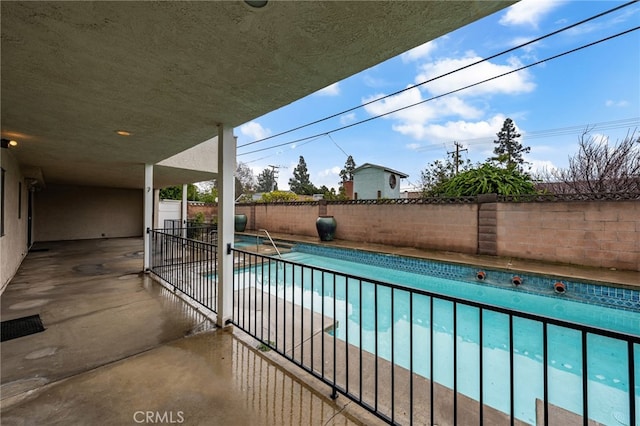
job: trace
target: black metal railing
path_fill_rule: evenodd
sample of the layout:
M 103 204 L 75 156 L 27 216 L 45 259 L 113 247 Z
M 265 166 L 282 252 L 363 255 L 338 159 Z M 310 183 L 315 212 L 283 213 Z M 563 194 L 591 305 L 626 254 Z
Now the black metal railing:
M 640 337 L 461 299 L 260 255 L 228 247 L 235 258 L 233 324 L 261 342 L 262 349 L 275 351 L 328 385 L 334 398 L 342 394 L 390 424 L 588 424 L 590 418 L 603 423 L 618 421 L 623 424 L 638 425 L 637 406 L 640 395 Z
M 150 259 L 150 271 L 167 284 L 173 288 L 174 292 L 178 291 L 187 296 L 192 300 L 211 311 L 216 312 L 217 300 L 217 248 L 214 242 L 217 242 L 217 233 L 207 227 L 193 227 L 189 228 L 173 228 L 165 230 L 149 230 L 151 254 Z M 195 238 L 186 238 L 182 235 L 188 235 Z

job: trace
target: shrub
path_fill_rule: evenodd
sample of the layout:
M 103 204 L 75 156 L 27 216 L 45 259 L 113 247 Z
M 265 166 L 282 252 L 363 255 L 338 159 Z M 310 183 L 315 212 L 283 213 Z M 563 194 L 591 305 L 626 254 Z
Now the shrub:
M 514 195 L 535 194 L 536 190 L 531 178 L 526 174 L 521 173 L 514 169 L 505 169 L 494 166 L 490 164 L 484 164 L 478 168 L 468 170 L 460 173 L 444 183 L 438 190 L 438 195 L 453 196 L 457 197 L 464 196 L 471 196 L 495 193 L 501 195 Z

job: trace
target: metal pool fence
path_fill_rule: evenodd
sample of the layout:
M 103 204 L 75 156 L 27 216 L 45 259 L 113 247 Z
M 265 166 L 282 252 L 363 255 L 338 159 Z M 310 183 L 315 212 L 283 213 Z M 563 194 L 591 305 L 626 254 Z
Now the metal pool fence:
M 332 397 L 345 396 L 388 423 L 393 424 L 588 424 L 602 395 L 598 387 L 600 360 L 592 355 L 599 346 L 607 346 L 608 359 L 620 373 L 616 392 L 622 395 L 615 419 L 629 425 L 640 425 L 637 414 L 640 378 L 640 337 L 567 322 L 434 293 L 301 264 L 228 246 L 227 253 L 234 256 L 232 324 L 259 341 L 261 350 L 272 350 L 328 385 Z M 151 250 L 151 271 L 167 284 L 187 296 L 187 300 L 215 312 L 217 292 L 216 271 L 216 246 L 211 243 L 212 229 L 188 234 L 208 241 L 185 238 L 182 228 L 149 231 Z M 539 370 L 528 371 L 524 383 L 521 375 L 523 354 L 518 348 L 523 328 L 538 329 Z M 564 381 L 552 359 L 558 355 L 558 335 L 574 348 L 573 382 Z M 536 420 L 522 419 L 522 391 L 536 386 L 540 389 L 528 410 Z M 499 397 L 506 402 L 503 407 L 495 408 L 496 383 L 502 383 Z M 561 401 L 566 396 L 576 400 L 572 410 L 563 409 Z M 504 356 L 496 358 L 497 348 Z
M 195 302 L 211 311 L 216 312 L 217 288 L 216 281 L 217 249 L 213 242 L 217 242 L 217 232 L 209 227 L 175 228 L 155 230 L 149 230 L 151 252 L 150 267 L 151 272 L 173 288 L 174 292 L 179 291 Z M 187 235 L 193 238 L 186 238 L 182 235 Z
M 637 410 L 639 372 L 636 367 L 640 353 L 640 341 L 638 337 L 423 291 L 269 257 L 229 247 L 235 258 L 233 324 L 260 341 L 262 350 L 273 350 L 328 385 L 333 398 L 344 395 L 390 424 L 529 424 L 532 419 L 521 419 L 522 391 L 540 381 L 540 391 L 525 411 L 533 412 L 535 424 L 588 424 L 594 400 L 600 398 L 595 381 L 597 357 L 591 355 L 598 345 L 604 344 L 616 353 L 604 357 L 620 364 L 625 377 L 617 378 L 623 397 L 622 410 L 615 413 L 625 424 L 638 425 Z M 539 329 L 540 371 L 526 372 L 524 381 L 520 371 L 522 355 L 513 343 L 522 341 L 521 327 Z M 570 366 L 572 374 L 579 373 L 574 382 L 564 382 L 550 354 L 558 355 L 557 336 L 568 336 L 576 342 L 577 365 Z M 499 410 L 489 400 L 497 382 L 505 383 L 500 396 L 507 403 Z M 496 368 L 495 348 L 487 347 L 501 333 L 505 334 L 503 354 Z M 561 407 L 563 395 L 573 395 L 578 414 Z M 442 381 L 443 368 L 453 376 Z M 469 383 L 477 389 L 469 397 Z M 469 358 L 475 369 L 470 373 Z M 476 375 L 470 382 L 468 375 Z

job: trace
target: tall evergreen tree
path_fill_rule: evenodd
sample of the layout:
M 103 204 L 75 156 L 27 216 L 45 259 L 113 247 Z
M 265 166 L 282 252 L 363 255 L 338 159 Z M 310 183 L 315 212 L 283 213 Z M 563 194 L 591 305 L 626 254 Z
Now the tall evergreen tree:
M 341 179 L 341 184 L 344 182 L 353 180 L 353 171 L 356 167 L 355 161 L 351 155 L 349 155 L 342 170 L 340 171 L 339 175 Z
M 303 156 L 300 156 L 298 165 L 296 167 L 293 171 L 293 177 L 289 179 L 290 190 L 297 194 L 302 195 L 313 195 L 317 190 L 311 182 L 306 163 Z
M 270 168 L 265 168 L 257 177 L 257 183 L 256 192 L 270 192 L 278 189 L 273 170 Z
M 523 165 L 528 164 L 523 158 L 523 154 L 530 153 L 530 147 L 524 147 L 517 139 L 521 137 L 521 134 L 517 132 L 514 122 L 508 117 L 504 122 L 501 130 L 496 134 L 498 139 L 493 142 L 498 145 L 494 149 L 494 157 L 489 158 L 489 161 L 499 164 L 504 164 L 508 170 L 517 170 L 523 173 Z

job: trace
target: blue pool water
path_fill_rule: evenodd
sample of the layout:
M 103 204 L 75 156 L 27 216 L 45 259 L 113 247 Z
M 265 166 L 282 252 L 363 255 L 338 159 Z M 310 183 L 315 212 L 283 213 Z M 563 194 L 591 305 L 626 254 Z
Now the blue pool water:
M 337 300 L 335 313 L 331 301 L 334 293 L 333 283 L 321 287 L 321 272 L 311 281 L 311 271 L 287 264 L 288 272 L 279 276 L 304 278 L 295 283 L 281 281 L 279 287 L 289 301 L 319 310 L 325 297 L 324 315 L 334 318 L 339 325 L 334 331 L 336 337 L 371 352 L 376 352 L 382 357 L 390 360 L 392 347 L 394 363 L 410 368 L 409 335 L 413 334 L 413 372 L 430 379 L 429 355 L 431 350 L 430 297 L 415 295 L 412 302 L 413 316 L 409 318 L 409 293 L 395 291 L 392 299 L 390 289 L 381 287 L 377 291 L 378 306 L 375 311 L 374 285 L 370 283 L 343 279 L 336 280 L 335 295 Z M 283 255 L 286 260 L 460 298 L 474 300 L 492 305 L 640 336 L 640 309 L 619 309 L 571 300 L 570 295 L 558 296 L 551 290 L 534 293 L 493 285 L 481 285 L 471 280 L 456 280 L 355 262 L 297 251 Z M 588 335 L 589 417 L 605 424 L 628 424 L 629 414 L 627 356 L 627 346 L 613 339 Z M 518 419 L 535 424 L 535 399 L 543 397 L 542 328 L 540 323 L 515 317 L 513 324 L 515 414 Z M 548 340 L 549 403 L 582 414 L 582 367 L 581 334 L 576 331 L 548 326 Z M 485 376 L 483 387 L 483 402 L 504 412 L 509 413 L 509 348 L 508 317 L 503 314 L 483 311 L 483 366 L 485 372 L 491 372 L 491 381 Z M 473 399 L 479 399 L 478 308 L 458 304 L 456 314 L 457 326 L 456 341 L 458 356 L 457 390 Z M 453 303 L 435 298 L 433 306 L 433 345 L 434 381 L 453 389 Z M 640 345 L 635 345 L 635 369 L 640 373 Z M 636 400 L 640 407 L 640 377 L 636 377 Z M 259 285 L 259 273 L 250 281 Z

